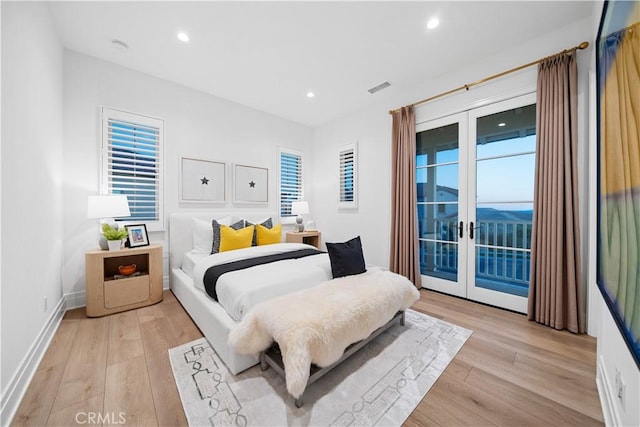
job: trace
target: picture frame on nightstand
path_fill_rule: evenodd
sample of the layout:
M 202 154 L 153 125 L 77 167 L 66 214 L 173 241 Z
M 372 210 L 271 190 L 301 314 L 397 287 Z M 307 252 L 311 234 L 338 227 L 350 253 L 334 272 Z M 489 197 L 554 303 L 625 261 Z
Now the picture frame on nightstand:
M 132 248 L 147 246 L 150 244 L 149 241 L 147 229 L 145 224 L 138 224 L 134 225 L 126 225 L 125 227 L 128 233 L 128 237 L 129 247 Z

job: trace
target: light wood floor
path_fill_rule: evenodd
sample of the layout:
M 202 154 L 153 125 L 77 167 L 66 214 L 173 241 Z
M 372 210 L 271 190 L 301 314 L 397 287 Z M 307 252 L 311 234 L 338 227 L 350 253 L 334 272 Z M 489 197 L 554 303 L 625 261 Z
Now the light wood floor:
M 593 338 L 553 330 L 528 321 L 524 316 L 428 291 L 422 290 L 414 309 L 473 330 L 473 334 L 406 422 L 406 426 L 502 425 L 577 426 L 602 425 L 602 414 L 595 384 L 596 346 Z M 165 291 L 163 301 L 157 305 L 101 318 L 88 319 L 81 308 L 67 312 L 13 420 L 13 425 L 54 426 L 78 425 L 100 425 L 88 422 L 89 413 L 100 414 L 108 423 L 119 424 L 119 412 L 126 413 L 126 425 L 187 425 L 173 377 L 167 350 L 203 336 L 170 291 Z

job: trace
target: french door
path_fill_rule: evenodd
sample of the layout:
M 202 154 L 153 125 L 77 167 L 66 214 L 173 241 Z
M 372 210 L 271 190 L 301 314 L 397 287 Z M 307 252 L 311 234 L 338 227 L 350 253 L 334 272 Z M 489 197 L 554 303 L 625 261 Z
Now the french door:
M 526 312 L 529 280 L 533 209 L 533 188 L 535 176 L 535 94 L 530 94 L 416 125 L 416 157 L 417 203 L 421 270 L 423 287 L 521 312 Z

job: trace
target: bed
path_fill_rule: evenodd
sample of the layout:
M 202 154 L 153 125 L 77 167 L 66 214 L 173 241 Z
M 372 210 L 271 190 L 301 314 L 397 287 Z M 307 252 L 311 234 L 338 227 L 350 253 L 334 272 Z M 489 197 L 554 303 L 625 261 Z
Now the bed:
M 197 212 L 199 213 L 178 213 L 170 215 L 169 224 L 169 248 L 170 288 L 230 371 L 235 374 L 259 363 L 258 357 L 243 355 L 232 350 L 226 342 L 230 331 L 241 317 L 244 309 L 237 308 L 234 318 L 217 302 L 195 283 L 192 274 L 198 268 L 197 264 L 203 254 L 190 254 L 193 248 L 194 219 L 210 222 L 214 218 L 224 217 L 226 213 Z M 329 257 L 325 254 L 315 256 L 315 260 L 308 259 L 303 265 L 313 267 L 312 274 L 307 274 L 305 286 L 310 286 L 331 279 L 331 271 Z M 265 218 L 278 218 L 275 214 L 268 212 L 257 211 L 249 213 L 233 214 L 234 218 L 243 218 L 251 222 L 258 223 Z M 283 293 L 292 286 L 291 279 L 288 283 L 284 283 L 278 292 Z M 312 246 L 300 244 L 288 244 L 294 245 L 298 248 Z
M 277 243 L 225 251 L 210 256 L 207 252 L 211 244 L 197 244 L 198 236 L 211 234 L 208 228 L 214 215 L 183 213 L 170 216 L 169 233 L 170 279 L 171 289 L 232 373 L 236 374 L 258 363 L 261 356 L 262 366 L 283 367 L 277 372 L 285 374 L 288 390 L 298 406 L 302 405 L 302 395 L 307 386 L 393 323 L 403 319 L 404 310 L 419 298 L 419 293 L 407 278 L 376 267 L 365 265 L 359 236 L 346 242 L 327 245 L 330 255 L 302 243 Z M 269 349 L 274 343 L 280 347 L 282 358 L 280 362 L 270 356 Z M 253 223 L 264 221 L 266 217 L 257 212 L 243 219 Z M 273 239 L 281 240 L 280 231 L 274 231 Z M 323 368 L 321 372 L 311 373 L 312 366 Z M 228 223 L 237 222 L 237 217 L 226 217 Z

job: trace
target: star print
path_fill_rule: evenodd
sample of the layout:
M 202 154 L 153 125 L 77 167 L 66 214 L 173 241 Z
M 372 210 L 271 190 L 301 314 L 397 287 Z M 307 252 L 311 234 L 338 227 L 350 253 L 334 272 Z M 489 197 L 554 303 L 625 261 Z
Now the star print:
M 252 182 L 249 182 L 249 187 L 251 188 L 255 188 L 256 183 L 254 181 L 250 181 Z
M 204 185 L 208 185 L 209 181 L 209 180 L 206 176 L 199 179 L 201 180 L 201 184 Z

